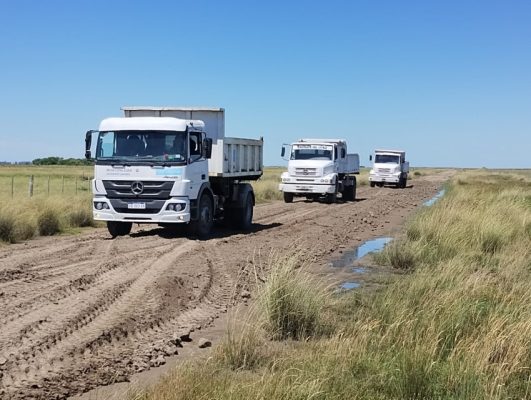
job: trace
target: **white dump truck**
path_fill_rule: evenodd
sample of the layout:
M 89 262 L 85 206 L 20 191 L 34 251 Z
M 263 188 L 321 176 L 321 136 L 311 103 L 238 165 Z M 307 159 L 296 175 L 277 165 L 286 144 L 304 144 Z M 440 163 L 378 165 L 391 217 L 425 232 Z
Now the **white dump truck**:
M 359 174 L 359 154 L 347 154 L 347 142 L 342 139 L 301 139 L 296 142 L 282 147 L 281 157 L 286 157 L 286 149 L 290 148 L 290 153 L 287 172 L 282 173 L 279 188 L 283 193 L 284 201 L 288 203 L 292 203 L 294 196 L 300 196 L 312 200 L 324 197 L 328 203 L 335 203 L 339 192 L 344 201 L 354 201 L 356 194 L 356 179 L 355 174 Z
M 103 119 L 97 131 L 91 130 L 86 133 L 86 157 L 91 158 L 92 137 L 97 137 L 94 156 L 95 164 L 94 178 L 92 182 L 94 219 L 107 222 L 108 230 L 112 237 L 129 234 L 133 223 L 143 224 L 147 223 L 170 227 L 186 224 L 192 233 L 202 238 L 207 237 L 215 219 L 223 220 L 233 227 L 244 230 L 251 228 L 255 198 L 252 186 L 244 181 L 259 179 L 263 172 L 263 139 L 249 139 L 225 137 L 225 114 L 223 108 L 141 107 L 123 107 L 124 117 Z
M 405 160 L 406 155 L 405 151 L 397 150 L 387 150 L 375 149 L 374 160 L 371 154 L 370 159 L 373 163 L 372 169 L 370 170 L 369 177 L 370 186 L 374 187 L 375 185 L 382 186 L 385 184 L 393 184 L 400 188 L 405 188 L 407 183 L 409 168 L 409 162 Z

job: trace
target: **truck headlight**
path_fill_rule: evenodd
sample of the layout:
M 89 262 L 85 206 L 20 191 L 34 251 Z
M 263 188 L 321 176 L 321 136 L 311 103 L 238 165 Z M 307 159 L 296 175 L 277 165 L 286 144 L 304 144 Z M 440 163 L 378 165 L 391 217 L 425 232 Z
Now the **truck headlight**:
M 166 209 L 169 211 L 175 211 L 177 212 L 183 210 L 185 207 L 185 205 L 181 203 L 171 203 L 167 205 Z
M 98 210 L 106 209 L 110 209 L 109 205 L 105 202 L 94 202 L 94 208 Z

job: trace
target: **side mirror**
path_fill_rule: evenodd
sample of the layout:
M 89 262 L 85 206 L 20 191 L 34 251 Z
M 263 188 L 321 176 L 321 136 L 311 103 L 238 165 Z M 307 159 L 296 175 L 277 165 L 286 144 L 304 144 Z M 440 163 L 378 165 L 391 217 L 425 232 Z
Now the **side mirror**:
M 90 130 L 86 132 L 85 141 L 85 158 L 87 159 L 91 159 L 91 152 L 92 134 L 97 131 L 93 130 Z
M 369 161 L 372 161 L 372 155 L 369 156 Z
M 285 147 L 282 147 L 281 153 L 281 157 L 284 157 L 285 155 Z
M 203 142 L 202 153 L 202 157 L 206 159 L 210 159 L 211 158 L 212 150 L 212 139 L 210 138 L 205 138 Z

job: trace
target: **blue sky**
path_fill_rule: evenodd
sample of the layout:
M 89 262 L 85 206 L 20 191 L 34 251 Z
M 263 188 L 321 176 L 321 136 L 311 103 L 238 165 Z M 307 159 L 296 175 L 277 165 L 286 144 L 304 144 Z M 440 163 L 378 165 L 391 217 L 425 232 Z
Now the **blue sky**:
M 241 137 L 265 137 L 264 157 L 266 165 L 285 165 L 280 155 L 281 144 L 302 137 L 346 137 L 350 152 L 359 152 L 363 164 L 376 147 L 404 148 L 413 166 L 500 167 L 531 168 L 531 1 L 335 1 L 317 2 L 289 1 L 58 1 L 0 0 L 0 160 L 29 160 L 43 156 L 83 157 L 84 131 L 96 128 L 103 117 L 119 116 L 121 105 L 217 106 L 226 108 L 226 135 Z

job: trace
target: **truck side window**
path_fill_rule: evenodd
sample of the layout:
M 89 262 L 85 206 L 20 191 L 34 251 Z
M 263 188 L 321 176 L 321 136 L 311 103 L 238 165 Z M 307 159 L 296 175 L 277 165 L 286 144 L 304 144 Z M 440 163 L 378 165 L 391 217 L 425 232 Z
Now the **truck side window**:
M 190 144 L 189 142 L 190 150 L 190 157 L 192 160 L 196 160 L 200 158 L 201 158 L 201 134 L 199 133 L 194 132 L 190 133 Z
M 342 148 L 341 151 L 341 158 L 345 158 L 346 153 L 345 148 Z
M 337 147 L 334 147 L 334 159 L 337 160 L 338 156 L 338 154 Z

